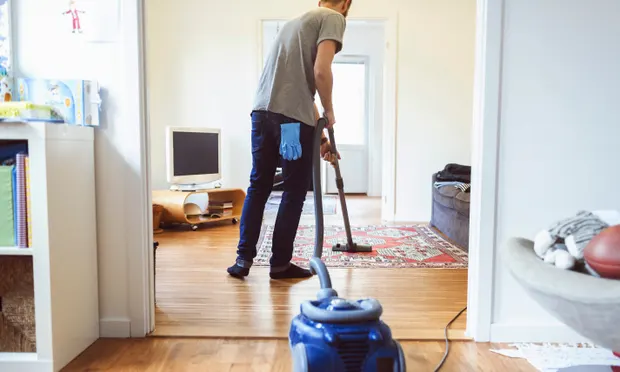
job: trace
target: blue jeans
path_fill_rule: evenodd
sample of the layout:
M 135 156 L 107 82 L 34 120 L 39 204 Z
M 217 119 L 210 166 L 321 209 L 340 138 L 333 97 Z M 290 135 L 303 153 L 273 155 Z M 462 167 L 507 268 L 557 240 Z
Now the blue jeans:
M 257 254 L 257 244 L 260 234 L 265 206 L 273 187 L 276 168 L 281 164 L 284 179 L 282 200 L 278 212 L 273 235 L 272 256 L 270 263 L 272 272 L 284 271 L 288 268 L 292 258 L 294 242 L 302 212 L 303 206 L 310 183 L 312 172 L 312 159 L 314 132 L 316 128 L 304 124 L 300 125 L 300 143 L 302 147 L 302 155 L 300 159 L 292 161 L 283 160 L 279 153 L 281 138 L 281 124 L 300 122 L 279 114 L 263 111 L 256 111 L 251 114 L 252 122 L 251 142 L 253 166 L 250 177 L 250 182 L 242 213 L 240 224 L 240 237 L 237 253 L 237 265 L 249 268 Z

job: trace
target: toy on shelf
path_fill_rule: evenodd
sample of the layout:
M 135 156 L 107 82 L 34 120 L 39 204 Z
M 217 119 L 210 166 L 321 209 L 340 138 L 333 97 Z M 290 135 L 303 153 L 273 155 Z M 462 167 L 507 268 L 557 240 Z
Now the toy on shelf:
M 13 79 L 6 75 L 2 75 L 0 72 L 0 102 L 11 102 L 13 98 L 12 93 Z
M 613 210 L 602 210 L 600 211 L 580 211 L 574 215 L 555 222 L 549 227 L 540 231 L 535 238 L 534 245 L 534 249 L 537 255 L 547 263 L 562 269 L 574 269 L 584 263 L 584 251 L 586 247 L 596 236 L 609 227 L 620 224 L 620 212 Z
M 42 121 L 56 123 L 62 123 L 64 120 L 54 107 L 47 105 L 41 105 L 28 102 L 0 102 L 0 121 Z
M 64 120 L 65 123 L 81 126 L 99 126 L 99 112 L 101 101 L 99 93 L 99 85 L 97 81 L 81 80 L 61 80 L 39 79 L 19 78 L 15 80 L 17 89 L 16 95 L 17 101 L 22 101 L 31 102 L 38 105 L 48 105 L 54 108 Z

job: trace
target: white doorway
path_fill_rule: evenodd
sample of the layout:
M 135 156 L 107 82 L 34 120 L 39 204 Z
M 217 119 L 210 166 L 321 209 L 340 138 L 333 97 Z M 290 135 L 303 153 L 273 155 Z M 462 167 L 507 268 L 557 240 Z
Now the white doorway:
M 478 14 L 479 32 L 477 36 L 479 55 L 477 60 L 478 76 L 476 89 L 478 114 L 475 120 L 477 125 L 474 132 L 477 140 L 484 143 L 485 151 L 474 163 L 480 170 L 476 180 L 488 180 L 488 196 L 472 201 L 472 213 L 479 223 L 475 225 L 473 234 L 482 239 L 476 239 L 487 251 L 487 245 L 494 230 L 492 200 L 495 196 L 495 169 L 497 138 L 497 105 L 492 105 L 497 99 L 497 74 L 500 58 L 502 2 L 492 3 L 488 10 L 486 0 L 480 0 Z M 140 144 L 143 158 L 147 166 L 141 165 L 139 178 L 146 194 L 150 193 L 148 159 L 150 148 L 148 134 L 144 69 L 144 49 L 134 56 L 135 44 L 142 48 L 143 27 L 142 8 L 138 7 L 124 19 L 137 19 L 137 26 L 130 22 L 130 27 L 140 30 L 134 35 L 130 35 L 127 44 L 127 69 L 137 78 L 132 80 L 129 89 L 138 102 L 130 115 L 143 124 L 140 128 Z M 143 333 L 152 317 L 148 310 L 153 308 L 153 294 L 147 284 L 153 280 L 153 250 L 147 233 L 134 238 L 142 243 L 143 250 L 134 250 L 128 263 L 131 283 L 130 294 L 132 333 Z M 467 330 L 479 341 L 487 340 L 492 316 L 490 291 L 492 283 L 483 279 L 493 272 L 494 260 L 492 254 L 481 256 L 477 243 L 471 257 L 477 264 L 470 268 L 470 314 L 475 314 Z M 387 67 L 385 71 L 385 88 L 386 102 L 395 102 L 397 93 L 398 35 L 399 15 L 395 10 L 380 8 L 378 14 L 365 12 L 370 16 L 383 17 L 387 26 L 386 40 L 390 42 L 385 46 Z M 395 200 L 395 171 L 396 155 L 394 149 L 384 146 L 383 159 L 384 182 L 382 191 L 384 195 L 383 210 L 386 219 L 394 218 Z M 387 145 L 395 142 L 397 111 L 389 105 L 384 108 L 385 114 L 383 139 Z M 138 221 L 147 226 L 151 225 L 151 210 L 146 208 Z M 483 258 L 485 265 L 479 265 L 479 258 Z M 489 249 L 494 249 L 493 244 L 488 244 Z M 151 204 L 149 195 L 146 204 Z M 486 27 L 493 31 L 488 33 Z
M 335 138 L 338 150 L 344 160 L 340 165 L 342 176 L 346 182 L 344 192 L 354 194 L 368 194 L 370 180 L 368 171 L 369 159 L 368 128 L 369 124 L 368 111 L 369 94 L 368 83 L 368 58 L 364 56 L 339 56 L 334 62 L 332 69 L 334 79 L 333 94 L 333 103 L 337 110 L 337 123 L 334 128 Z M 335 170 L 330 166 L 323 164 L 324 182 L 324 189 L 327 194 L 334 194 L 338 192 L 335 179 Z M 319 113 L 323 111 L 318 95 L 316 100 Z

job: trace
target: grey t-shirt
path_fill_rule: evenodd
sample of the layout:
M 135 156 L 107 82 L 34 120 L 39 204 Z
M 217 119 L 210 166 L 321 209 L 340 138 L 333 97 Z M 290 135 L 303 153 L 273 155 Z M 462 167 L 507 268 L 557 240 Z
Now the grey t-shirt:
M 333 40 L 337 42 L 337 54 L 342 48 L 343 38 L 346 25 L 345 17 L 336 11 L 321 6 L 285 24 L 280 31 L 268 56 L 259 84 L 254 103 L 253 110 L 263 110 L 281 114 L 311 126 L 316 125 L 315 121 L 314 100 L 316 93 L 316 87 L 314 75 L 314 67 L 319 43 L 325 40 Z

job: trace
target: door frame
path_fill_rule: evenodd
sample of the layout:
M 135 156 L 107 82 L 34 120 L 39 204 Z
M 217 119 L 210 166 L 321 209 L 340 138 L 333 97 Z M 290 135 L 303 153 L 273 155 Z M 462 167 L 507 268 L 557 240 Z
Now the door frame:
M 466 335 L 477 342 L 492 342 L 491 327 L 493 322 L 494 284 L 493 280 L 496 267 L 496 248 L 499 243 L 496 236 L 497 226 L 497 205 L 500 134 L 502 75 L 505 0 L 478 0 L 476 16 L 476 51 L 474 89 L 474 101 L 472 139 L 472 192 L 471 196 L 468 285 L 468 310 Z
M 477 342 L 489 342 L 493 317 L 493 296 L 494 288 L 492 280 L 495 269 L 496 224 L 497 212 L 497 187 L 500 116 L 502 51 L 505 0 L 477 0 L 476 30 L 476 62 L 474 92 L 472 179 L 472 190 L 468 295 L 467 335 Z M 140 135 L 139 141 L 141 156 L 139 175 L 142 187 L 141 203 L 145 205 L 132 230 L 136 232 L 133 238 L 142 249 L 132 249 L 128 255 L 131 337 L 143 337 L 153 330 L 154 313 L 152 225 L 150 178 L 147 96 L 145 49 L 145 21 L 144 0 L 124 2 L 127 21 L 125 25 L 131 33 L 124 38 L 126 74 L 135 78 L 127 83 L 128 97 L 135 97 L 131 116 L 138 123 Z M 384 73 L 384 102 L 394 102 L 384 107 L 384 180 L 382 218 L 388 221 L 394 220 L 395 208 L 397 109 L 398 27 L 399 21 L 398 12 L 394 11 L 387 17 L 373 19 L 385 21 L 386 29 L 386 49 Z M 257 26 L 259 30 L 259 53 L 262 53 L 262 21 L 271 19 L 260 19 Z
M 130 316 L 129 333 L 130 337 L 144 337 L 153 331 L 155 326 L 155 309 L 154 266 L 152 198 L 150 182 L 151 178 L 150 155 L 150 134 L 148 120 L 148 110 L 146 44 L 145 40 L 146 28 L 145 0 L 123 1 L 122 5 L 124 36 L 122 43 L 122 55 L 124 67 L 122 73 L 126 78 L 127 105 L 133 108 L 127 110 L 128 123 L 139 123 L 139 172 L 140 191 L 137 195 L 141 213 L 139 218 L 127 227 L 126 234 L 128 238 L 127 246 L 128 292 L 129 318 Z M 119 334 L 125 334 L 125 330 L 118 330 Z

